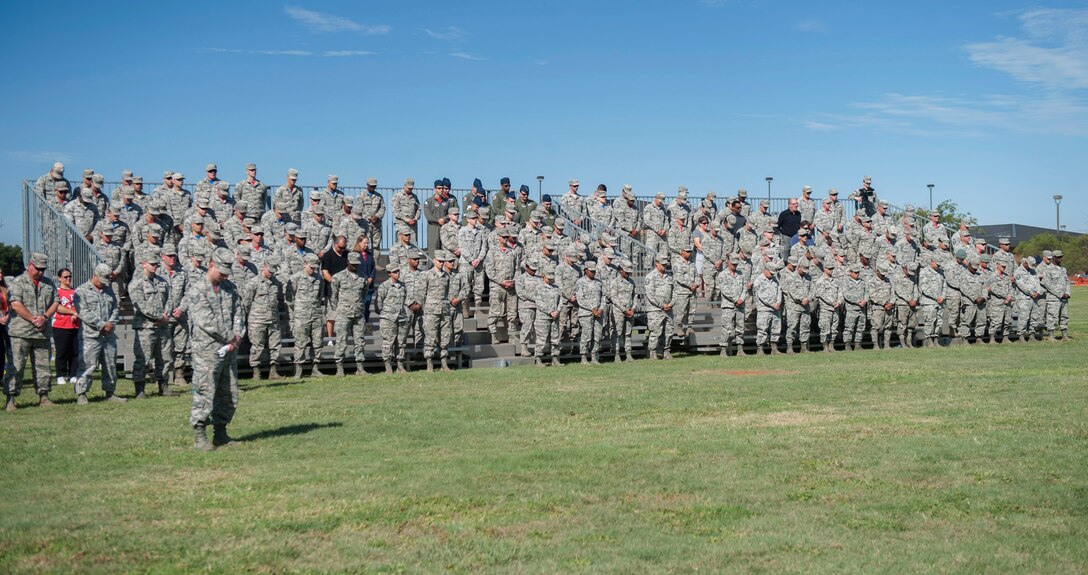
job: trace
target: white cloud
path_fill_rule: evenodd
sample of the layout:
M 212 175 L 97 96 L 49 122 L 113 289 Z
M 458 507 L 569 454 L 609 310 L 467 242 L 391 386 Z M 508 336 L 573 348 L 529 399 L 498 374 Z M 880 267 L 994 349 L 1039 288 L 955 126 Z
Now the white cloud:
M 449 26 L 439 30 L 422 29 L 422 31 L 432 38 L 449 41 L 455 41 L 462 40 L 471 35 L 466 31 L 454 26 Z
M 376 52 L 359 50 L 338 50 L 334 51 L 326 51 L 321 55 L 328 57 L 344 57 L 367 56 L 378 54 Z
M 287 15 L 307 28 L 312 32 L 319 33 L 352 32 L 365 35 L 377 35 L 390 33 L 391 28 L 387 25 L 374 25 L 362 24 L 340 16 L 307 10 L 299 6 L 284 6 L 284 11 Z
M 472 61 L 480 61 L 483 59 L 473 55 L 466 52 L 454 52 L 447 54 L 449 56 L 462 59 Z
M 1041 98 L 1022 96 L 992 95 L 975 98 L 901 94 L 890 93 L 875 101 L 854 103 L 849 106 L 861 112 L 853 115 L 840 115 L 830 114 L 802 121 L 802 125 L 812 131 L 826 131 L 834 129 L 855 129 L 878 130 L 916 135 L 954 137 L 980 137 L 999 132 L 1009 133 L 1062 135 L 1083 137 L 1088 135 L 1088 106 L 1073 97 L 1062 95 L 1051 95 Z
M 56 162 L 68 163 L 72 161 L 72 156 L 63 152 L 31 150 L 4 150 L 3 155 L 13 161 L 17 162 L 39 164 L 48 164 L 49 167 Z
M 304 50 L 256 50 L 249 52 L 254 54 L 280 56 L 278 55 L 289 56 L 310 56 L 314 55 L 313 52 Z
M 1043 87 L 1049 90 L 1068 91 L 1088 88 L 1088 9 L 1032 9 L 1019 14 L 1020 25 L 1028 38 L 1000 37 L 988 42 L 971 43 L 965 47 L 971 61 L 978 65 L 1007 73 L 1019 82 Z

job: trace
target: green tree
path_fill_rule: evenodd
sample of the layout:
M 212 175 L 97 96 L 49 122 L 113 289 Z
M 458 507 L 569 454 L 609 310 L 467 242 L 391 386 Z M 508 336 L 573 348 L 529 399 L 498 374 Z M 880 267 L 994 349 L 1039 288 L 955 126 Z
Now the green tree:
M 1063 250 L 1064 256 L 1062 264 L 1068 271 L 1072 275 L 1088 273 L 1088 235 L 1077 236 L 1063 235 L 1060 239 L 1053 234 L 1046 233 L 1035 236 L 1030 240 L 1017 245 L 1013 252 L 1020 256 L 1039 256 L 1045 250 Z
M 0 242 L 0 267 L 6 276 L 14 276 L 20 274 L 24 271 L 22 252 L 22 248 L 17 245 L 8 245 Z
M 934 208 L 934 211 L 940 214 L 939 222 L 953 229 L 958 229 L 960 222 L 965 222 L 972 227 L 977 225 L 977 219 L 968 212 L 960 212 L 958 204 L 951 200 L 944 200 Z M 918 208 L 916 212 L 921 221 L 928 222 L 929 214 L 929 210 Z

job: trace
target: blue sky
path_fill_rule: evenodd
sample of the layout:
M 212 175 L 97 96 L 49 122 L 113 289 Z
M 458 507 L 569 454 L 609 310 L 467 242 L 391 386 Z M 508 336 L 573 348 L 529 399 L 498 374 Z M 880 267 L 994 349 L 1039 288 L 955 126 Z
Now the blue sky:
M 5 198 L 17 199 L 18 181 L 44 174 L 56 158 L 66 163 L 72 180 L 87 166 L 115 180 L 126 167 L 155 181 L 165 168 L 185 171 L 192 185 L 206 162 L 218 162 L 222 178 L 237 182 L 249 160 L 258 163 L 263 181 L 280 184 L 288 167 L 299 168 L 303 184 L 322 184 L 327 173 L 338 173 L 344 185 L 361 185 L 369 175 L 394 186 L 410 175 L 423 184 L 446 175 L 460 188 L 479 176 L 490 189 L 505 175 L 536 190 L 535 175 L 545 175 L 545 191 L 562 192 L 569 177 L 615 190 L 630 182 L 641 196 L 686 185 L 698 197 L 712 189 L 722 194 L 742 186 L 761 196 L 771 175 L 774 196 L 795 195 L 807 183 L 822 197 L 829 186 L 850 191 L 868 174 L 880 195 L 897 204 L 928 204 L 927 182 L 935 183 L 935 202 L 951 197 L 985 224 L 1011 222 L 1054 227 L 1054 193 L 1063 193 L 1062 224 L 1088 233 L 1088 3 L 1052 2 L 1045 5 L 998 1 L 884 3 L 677 0 L 670 2 L 350 2 L 295 0 L 288 2 L 8 2 L 1 8 L 7 27 L 0 39 L 0 57 L 7 80 L 0 94 L 0 180 Z M 0 242 L 17 243 L 22 222 L 12 211 L 0 216 Z

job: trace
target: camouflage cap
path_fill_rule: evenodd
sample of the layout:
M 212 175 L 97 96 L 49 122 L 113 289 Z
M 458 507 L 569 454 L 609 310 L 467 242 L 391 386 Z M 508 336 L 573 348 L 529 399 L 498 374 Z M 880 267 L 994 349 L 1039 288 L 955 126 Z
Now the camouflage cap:
M 146 233 L 150 236 L 162 239 L 163 234 L 163 228 L 158 224 L 151 224 L 146 227 Z
M 169 170 L 165 170 L 163 174 L 163 179 L 172 179 L 174 172 Z
M 112 274 L 112 268 L 108 264 L 102 263 L 98 263 L 94 268 L 93 274 L 100 279 L 108 280 Z
M 1033 256 L 1027 256 L 1022 258 L 1021 259 L 1021 264 L 1027 264 L 1027 267 L 1034 267 L 1036 263 Z
M 992 258 L 989 254 L 982 254 L 980 257 L 980 261 L 984 263 L 990 263 Z
M 177 256 L 178 253 L 176 247 L 173 243 L 168 242 L 161 248 L 161 255 L 166 256 Z
M 555 229 L 560 230 L 564 230 L 566 226 L 565 221 L 557 218 L 555 220 L 553 225 Z
M 411 235 L 411 230 L 408 225 L 402 224 L 397 224 L 396 230 L 398 235 Z
M 580 185 L 580 183 L 578 179 L 570 179 L 568 183 L 571 186 L 576 186 Z
M 359 253 L 354 251 L 348 253 L 347 261 L 349 265 L 359 265 L 361 262 L 361 257 Z
M 903 270 L 909 275 L 914 275 L 918 268 L 918 263 L 911 261 L 913 262 L 904 262 L 902 265 Z
M 499 230 L 497 234 L 500 237 L 515 237 L 513 233 L 507 228 L 502 228 L 504 229 Z
M 246 170 L 253 170 L 257 169 L 257 167 L 255 163 L 247 163 L 246 168 Z
M 378 182 L 375 178 L 371 177 L 370 179 L 369 177 L 366 183 L 367 186 L 377 186 Z
M 409 252 L 406 257 L 410 260 L 415 260 L 426 259 L 426 254 L 421 251 L 417 251 L 413 252 Z
M 325 208 L 323 204 L 319 204 L 311 207 L 311 213 L 314 215 L 325 215 Z
M 158 247 L 150 246 L 144 252 L 140 263 L 146 263 L 158 266 L 161 263 L 162 249 Z M 167 245 L 173 245 L 168 243 L 167 243 Z
M 349 207 L 353 207 L 354 203 L 354 199 L 353 198 L 349 196 L 345 196 L 343 199 L 343 205 Z
M 987 245 L 987 240 L 983 238 L 975 238 L 974 243 L 976 245 L 983 245 L 983 246 Z
M 585 262 L 582 267 L 583 267 L 583 271 L 593 271 L 593 272 L 597 271 L 597 266 L 594 261 L 590 260 Z
M 250 227 L 250 233 L 254 235 L 260 235 L 265 233 L 264 227 L 259 224 L 255 224 Z
M 535 271 L 540 268 L 538 268 L 538 263 L 532 258 L 527 258 L 525 262 L 524 261 L 524 266 L 528 269 L 530 269 Z
M 665 193 L 663 192 L 657 192 L 654 197 L 656 198 L 654 199 L 664 199 L 665 197 Z
M 308 231 L 304 228 L 299 228 L 293 235 L 298 239 L 304 239 L 304 240 L 308 239 Z
M 729 253 L 728 261 L 733 264 L 738 264 L 742 262 L 742 258 L 736 253 L 731 253 L 730 255 Z
M 225 192 L 229 192 L 230 186 L 228 182 L 224 181 L 217 181 L 214 187 L 216 191 L 221 193 Z
M 436 258 L 441 262 L 451 262 L 456 259 L 454 255 L 448 251 L 443 249 L 436 250 Z
M 338 179 L 339 180 L 338 176 L 334 174 L 330 174 L 327 178 L 327 181 L 331 183 L 338 183 Z
M 103 226 L 99 231 L 100 234 L 109 237 L 114 237 L 115 231 L 112 226 Z
M 235 211 L 241 214 L 246 214 L 248 211 L 248 207 L 246 202 L 239 201 L 235 205 Z
M 1056 258 L 1063 257 L 1065 253 L 1061 250 L 1054 250 L 1052 253 L 1052 257 Z
M 1011 241 L 1010 238 L 1004 237 L 998 239 L 999 246 L 1000 245 L 1011 245 Z
M 312 253 L 306 253 L 303 258 L 304 264 L 313 267 L 318 267 L 320 263 L 320 258 L 316 254 Z
M 69 190 L 69 185 L 67 181 L 62 181 L 55 182 L 54 187 L 54 191 L 57 192 L 63 191 L 66 192 Z
M 394 263 L 386 266 L 386 272 L 389 274 L 397 273 L 400 272 L 400 267 L 398 264 Z
M 633 273 L 633 264 L 629 261 L 624 260 L 620 265 L 620 269 L 628 274 Z
M 118 200 L 110 202 L 109 212 L 115 215 L 119 215 L 122 211 L 123 207 L 121 201 Z
M 174 172 L 171 176 L 173 180 L 178 181 L 183 181 L 185 178 L 184 174 L 180 172 Z
M 1053 254 L 1051 250 L 1044 250 L 1041 255 L 1041 257 L 1046 258 L 1052 258 Z
M 138 176 L 134 176 L 132 180 L 133 184 L 138 184 L 136 183 L 142 184 L 143 182 L 143 178 L 144 177 L 136 175 Z
M 770 204 L 769 200 L 764 199 L 759 201 L 759 207 L 768 207 L 771 205 Z
M 165 207 L 163 202 L 157 200 L 150 203 L 150 211 L 152 215 L 160 215 L 165 214 Z
M 210 207 L 210 203 L 207 197 L 201 197 L 196 200 L 196 205 L 200 208 L 206 209 Z
M 738 198 L 746 198 L 748 193 L 746 189 L 744 188 L 739 188 L 737 194 Z
M 404 187 L 411 189 L 414 189 L 415 185 L 414 179 L 412 178 L 406 178 L 404 183 Z
M 614 258 L 616 254 L 615 250 L 613 248 L 609 247 L 602 250 L 601 254 L 606 257 L 610 258 Z
M 229 273 L 230 270 L 235 260 L 235 255 L 228 249 L 220 247 L 215 249 L 213 253 L 212 260 L 221 273 Z
M 832 188 L 828 190 L 828 194 L 829 196 L 834 195 L 838 195 L 839 193 L 837 189 L 833 188 Z
M 655 263 L 664 265 L 669 267 L 670 262 L 669 257 L 664 254 L 658 254 L 655 259 Z
M 295 235 L 300 227 L 294 222 L 290 222 L 285 225 L 285 230 L 286 234 Z
M 967 253 L 964 249 L 960 248 L 960 249 L 955 250 L 954 255 L 955 258 L 960 259 L 964 259 L 967 257 Z
M 857 263 L 853 263 L 848 268 L 849 272 L 854 273 L 861 273 L 862 269 L 861 265 Z
M 450 206 L 447 210 L 447 214 L 450 215 L 457 215 L 461 212 L 457 206 Z
M 823 268 L 826 270 L 834 269 L 839 266 L 838 265 L 836 261 L 833 260 L 835 259 L 831 259 L 823 263 Z
M 222 235 L 218 226 L 210 222 L 206 227 L 205 234 L 209 239 L 214 240 L 222 239 Z M 214 222 L 214 220 L 211 221 Z

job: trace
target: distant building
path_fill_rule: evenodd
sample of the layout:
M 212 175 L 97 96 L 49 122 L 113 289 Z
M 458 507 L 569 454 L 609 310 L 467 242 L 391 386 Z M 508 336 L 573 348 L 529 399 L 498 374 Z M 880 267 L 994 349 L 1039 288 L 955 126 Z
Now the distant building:
M 973 237 L 985 238 L 990 245 L 996 246 L 999 238 L 1008 237 L 1014 247 L 1030 240 L 1034 237 L 1043 234 L 1057 235 L 1053 228 L 1045 228 L 1020 224 L 991 224 L 971 227 L 970 230 Z M 1080 237 L 1086 234 L 1062 230 L 1062 236 Z

